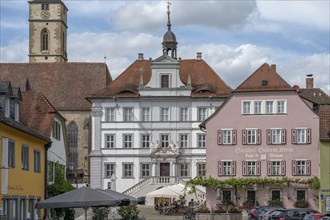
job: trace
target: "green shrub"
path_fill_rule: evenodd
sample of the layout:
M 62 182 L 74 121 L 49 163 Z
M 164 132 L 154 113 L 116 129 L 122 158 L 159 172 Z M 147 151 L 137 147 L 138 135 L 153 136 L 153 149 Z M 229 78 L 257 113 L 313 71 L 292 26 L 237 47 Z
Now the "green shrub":
M 120 207 L 119 211 L 118 209 L 118 213 L 123 219 L 124 220 L 134 220 L 138 219 L 138 216 L 140 211 L 138 209 L 137 205 L 130 205 L 128 206 L 124 206 Z

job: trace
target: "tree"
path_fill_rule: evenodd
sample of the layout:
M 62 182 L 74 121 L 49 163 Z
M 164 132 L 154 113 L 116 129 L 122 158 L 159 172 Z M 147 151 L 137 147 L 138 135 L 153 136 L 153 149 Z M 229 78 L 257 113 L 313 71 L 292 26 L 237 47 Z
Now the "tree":
M 55 167 L 55 179 L 53 184 L 47 184 L 47 198 L 52 197 L 72 190 L 75 189 L 65 178 L 64 173 L 63 166 L 56 162 Z M 75 213 L 74 209 L 65 209 L 60 208 L 52 210 L 51 211 L 51 215 L 57 217 L 63 217 L 64 215 L 64 219 L 69 220 L 74 219 Z

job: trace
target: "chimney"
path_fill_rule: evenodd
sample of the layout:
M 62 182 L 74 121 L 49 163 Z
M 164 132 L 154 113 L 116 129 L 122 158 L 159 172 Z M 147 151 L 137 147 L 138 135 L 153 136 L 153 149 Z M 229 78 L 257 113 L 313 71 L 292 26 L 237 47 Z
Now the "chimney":
M 139 61 L 143 61 L 144 60 L 143 53 L 138 53 L 138 59 Z
M 201 60 L 202 58 L 202 53 L 201 52 L 197 52 L 197 60 Z
M 306 89 L 313 89 L 313 74 L 309 74 L 307 75 L 306 76 Z
M 271 68 L 275 73 L 276 71 L 276 64 L 271 64 Z

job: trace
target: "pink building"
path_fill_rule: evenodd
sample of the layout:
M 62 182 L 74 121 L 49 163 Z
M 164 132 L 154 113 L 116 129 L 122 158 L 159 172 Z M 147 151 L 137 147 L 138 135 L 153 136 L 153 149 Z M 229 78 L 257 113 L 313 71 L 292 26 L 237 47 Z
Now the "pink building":
M 319 118 L 304 102 L 294 90 L 276 71 L 276 65 L 263 64 L 239 86 L 234 90 L 232 96 L 209 118 L 202 125 L 206 130 L 207 145 L 206 150 L 206 175 L 221 180 L 232 178 L 256 178 L 258 184 L 250 183 L 238 188 L 226 185 L 218 185 L 217 190 L 207 186 L 207 204 L 211 209 L 217 204 L 230 201 L 239 206 L 247 203 L 263 205 L 268 205 L 270 202 L 280 204 L 287 208 L 291 208 L 297 205 L 298 200 L 303 207 L 303 201 L 307 201 L 309 207 L 317 209 L 314 199 L 315 190 L 309 185 L 303 182 L 315 176 L 319 177 Z M 270 184 L 266 181 L 284 180 L 284 176 L 304 183 L 302 184 L 290 182 Z

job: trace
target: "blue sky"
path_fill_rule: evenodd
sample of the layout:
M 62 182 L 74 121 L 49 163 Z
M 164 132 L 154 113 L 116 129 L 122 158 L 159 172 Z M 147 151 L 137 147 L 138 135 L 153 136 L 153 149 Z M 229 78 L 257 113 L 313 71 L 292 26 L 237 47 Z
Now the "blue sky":
M 291 85 L 298 85 L 305 88 L 306 74 L 314 74 L 314 86 L 321 88 L 329 94 L 330 90 L 330 22 L 330 0 L 314 1 L 245 1 L 241 0 L 229 1 L 205 1 L 173 0 L 171 4 L 171 16 L 172 30 L 176 35 L 178 43 L 178 57 L 185 59 L 196 58 L 196 52 L 202 52 L 203 59 L 212 67 L 229 86 L 235 88 L 260 66 L 264 63 L 276 64 L 278 73 Z M 69 62 L 104 62 L 105 56 L 111 74 L 114 79 L 137 58 L 138 53 L 143 52 L 146 59 L 150 57 L 154 59 L 162 54 L 162 38 L 167 29 L 167 1 L 129 1 L 63 0 L 69 10 L 68 15 L 68 54 Z M 1 47 L 0 62 L 28 62 L 28 2 L 21 0 L 0 0 L 1 14 L 0 33 Z

